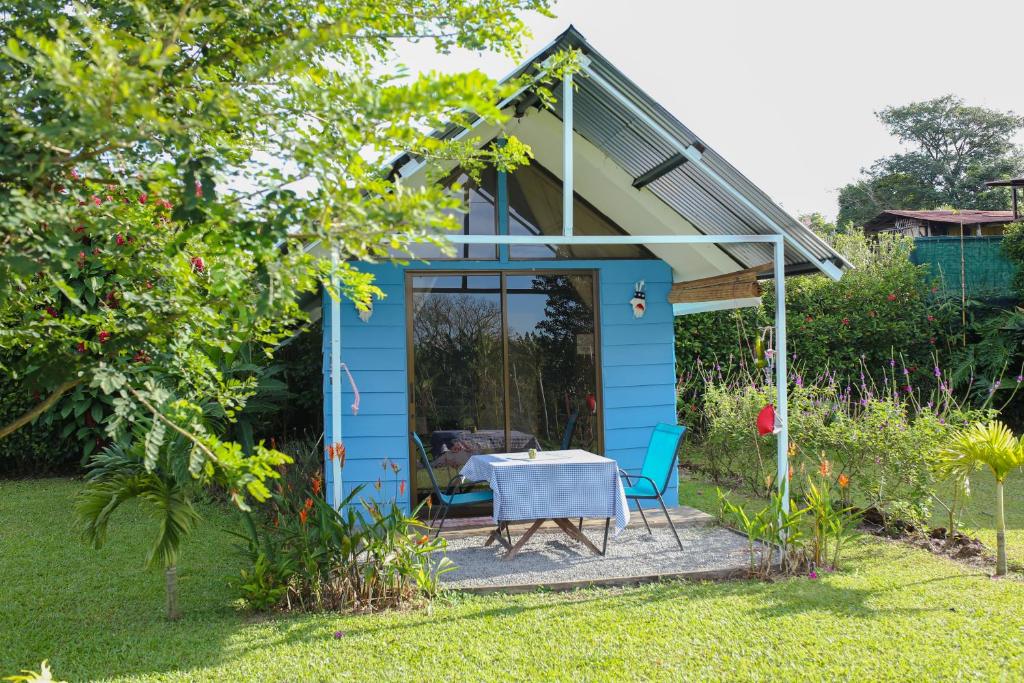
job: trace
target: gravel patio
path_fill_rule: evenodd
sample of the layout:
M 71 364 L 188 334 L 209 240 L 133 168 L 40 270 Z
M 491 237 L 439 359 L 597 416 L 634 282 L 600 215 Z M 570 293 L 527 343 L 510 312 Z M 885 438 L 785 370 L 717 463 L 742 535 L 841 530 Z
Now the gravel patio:
M 448 542 L 447 555 L 458 568 L 441 577 L 447 587 L 470 592 L 520 592 L 541 588 L 563 590 L 592 585 L 628 585 L 674 578 L 699 580 L 732 578 L 743 575 L 749 563 L 746 538 L 717 524 L 712 516 L 692 508 L 681 507 L 671 512 L 684 548 L 681 552 L 661 515 L 649 515 L 654 533 L 649 536 L 638 514 L 633 514 L 629 526 L 616 537 L 609 536 L 607 556 L 596 556 L 548 522 L 512 560 L 504 560 L 505 548 L 497 544 L 483 545 L 493 526 L 489 518 L 456 521 L 456 527 L 443 533 Z M 600 548 L 604 526 L 603 522 L 592 520 L 583 527 L 587 536 Z M 513 541 L 527 529 L 526 523 L 511 526 Z

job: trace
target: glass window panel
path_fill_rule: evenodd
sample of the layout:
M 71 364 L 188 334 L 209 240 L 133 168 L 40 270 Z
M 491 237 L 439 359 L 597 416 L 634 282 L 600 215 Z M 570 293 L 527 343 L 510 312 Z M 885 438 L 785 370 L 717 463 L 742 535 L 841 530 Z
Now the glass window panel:
M 458 183 L 465 210 L 450 212 L 462 226 L 462 234 L 473 235 L 493 235 L 497 233 L 496 195 L 497 191 L 497 173 L 492 169 L 486 169 L 481 172 L 479 181 L 474 180 L 464 173 L 455 172 L 446 183 L 450 188 Z M 446 254 L 439 248 L 430 244 L 415 244 L 410 250 L 414 258 L 429 260 L 469 259 L 476 260 L 494 260 L 497 256 L 497 248 L 493 245 L 456 245 L 453 254 Z
M 562 231 L 562 182 L 534 162 L 519 168 L 508 176 L 509 214 L 509 232 L 514 235 L 560 235 Z M 572 258 L 581 259 L 624 258 L 653 258 L 652 254 L 641 245 L 586 245 L 534 246 L 516 245 L 510 247 L 510 257 L 516 259 Z M 574 198 L 574 234 L 597 236 L 627 234 L 621 228 L 576 194 Z

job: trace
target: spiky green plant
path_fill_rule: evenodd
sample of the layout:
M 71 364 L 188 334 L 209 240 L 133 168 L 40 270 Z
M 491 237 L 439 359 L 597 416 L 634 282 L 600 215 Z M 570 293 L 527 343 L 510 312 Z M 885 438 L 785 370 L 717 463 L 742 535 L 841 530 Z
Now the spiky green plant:
M 1004 483 L 1011 471 L 1024 465 L 1024 445 L 1000 420 L 986 423 L 977 423 L 957 433 L 949 446 L 944 449 L 940 455 L 947 470 L 954 475 L 962 475 L 987 466 L 993 474 L 996 482 L 997 576 L 1005 575 L 1007 571 L 1005 540 L 1005 521 L 1003 495 Z

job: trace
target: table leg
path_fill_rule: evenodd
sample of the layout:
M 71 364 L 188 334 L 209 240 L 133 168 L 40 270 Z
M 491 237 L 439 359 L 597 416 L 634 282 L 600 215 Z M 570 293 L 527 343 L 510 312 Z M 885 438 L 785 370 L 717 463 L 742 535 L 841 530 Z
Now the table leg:
M 535 521 L 523 535 L 509 550 L 503 558 L 505 560 L 512 560 L 525 544 L 546 520 L 540 519 Z
M 503 531 L 508 535 L 508 527 L 507 523 L 499 523 L 496 528 L 492 531 L 484 545 L 486 547 L 491 545 L 496 541 L 507 549 L 511 549 L 512 546 L 510 538 L 506 541 L 506 537 L 502 536 Z
M 596 555 L 601 555 L 603 554 L 585 535 L 581 533 L 573 523 L 567 519 L 562 518 L 553 520 L 567 535 L 583 544 L 588 548 Z

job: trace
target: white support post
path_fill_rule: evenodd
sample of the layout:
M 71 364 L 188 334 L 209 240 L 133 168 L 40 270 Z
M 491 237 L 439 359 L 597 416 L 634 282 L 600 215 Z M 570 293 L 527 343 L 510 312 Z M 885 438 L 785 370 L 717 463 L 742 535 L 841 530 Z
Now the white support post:
M 341 310 L 339 298 L 332 297 L 330 305 L 330 337 L 331 341 L 330 364 L 331 398 L 331 443 L 329 447 L 342 442 L 341 405 L 341 388 L 342 384 L 341 367 L 341 329 L 340 320 Z M 336 509 L 340 508 L 343 497 L 341 458 L 337 454 L 331 459 L 332 487 L 330 499 L 332 506 Z M 336 292 L 340 291 L 338 286 L 337 273 L 340 258 L 337 248 L 332 248 L 331 256 L 332 270 L 332 282 Z
M 776 293 L 775 332 L 776 340 L 775 358 L 777 399 L 776 420 L 780 428 L 777 435 L 777 481 L 782 500 L 782 509 L 788 513 L 790 508 L 789 501 L 789 475 L 788 452 L 789 444 L 788 421 L 788 366 L 786 326 L 785 279 L 785 241 L 780 235 L 774 245 L 774 274 Z
M 564 75 L 563 82 L 563 183 L 563 235 L 570 237 L 573 233 L 573 78 L 571 72 Z

